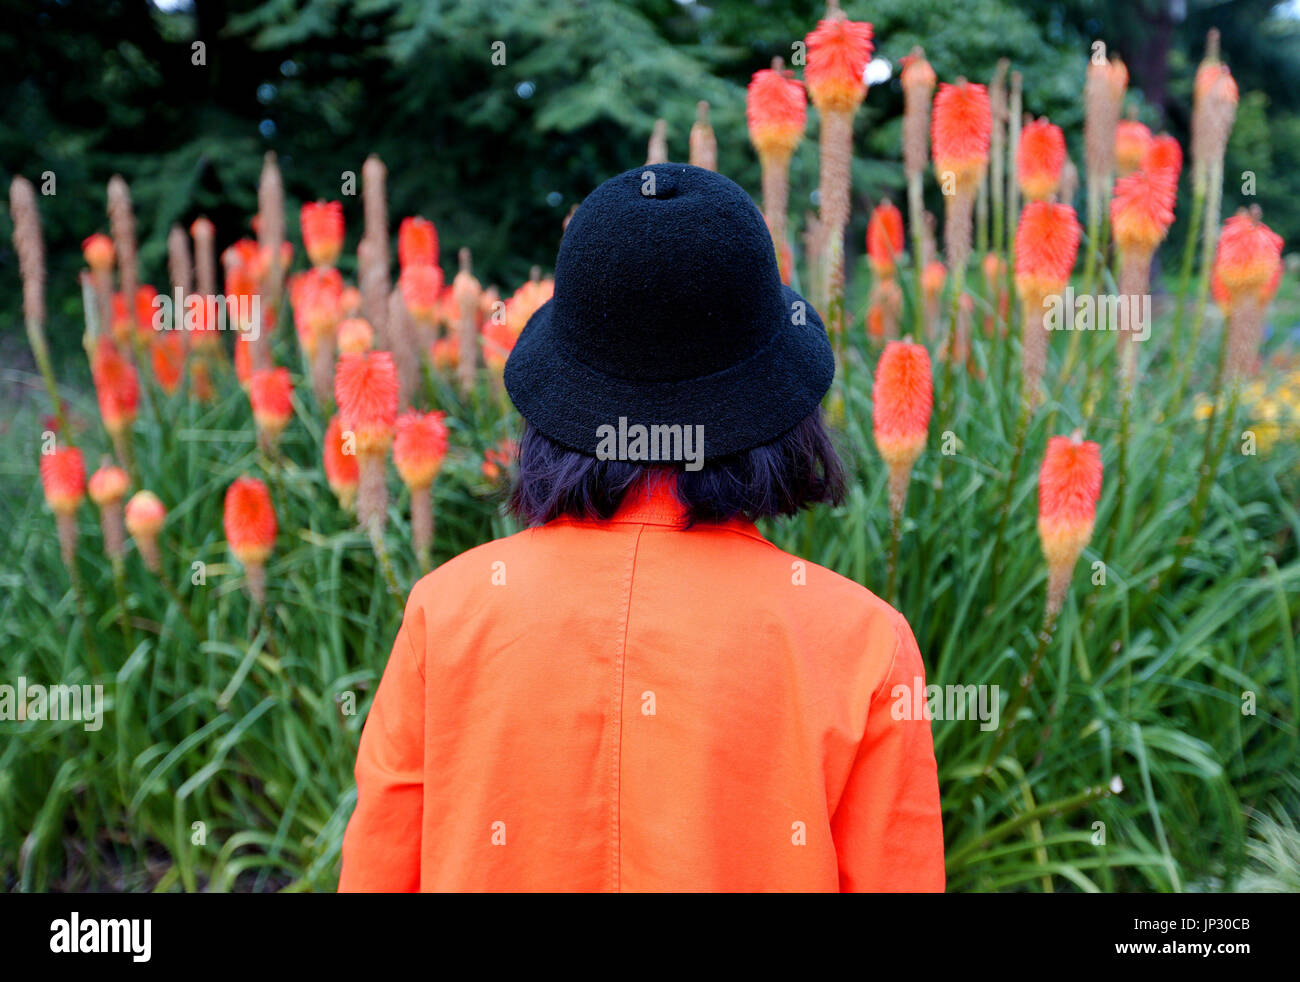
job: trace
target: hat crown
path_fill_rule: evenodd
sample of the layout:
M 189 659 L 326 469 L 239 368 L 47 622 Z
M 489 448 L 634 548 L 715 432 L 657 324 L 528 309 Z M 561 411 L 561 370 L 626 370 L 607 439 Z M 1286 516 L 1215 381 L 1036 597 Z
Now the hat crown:
M 649 382 L 672 382 L 698 378 L 728 368 L 761 350 L 789 320 L 771 238 L 760 212 L 746 192 L 730 180 L 711 171 L 683 164 L 658 164 L 627 171 L 597 187 L 572 216 L 560 246 L 555 273 L 555 321 L 562 331 L 557 340 L 573 359 L 617 378 Z

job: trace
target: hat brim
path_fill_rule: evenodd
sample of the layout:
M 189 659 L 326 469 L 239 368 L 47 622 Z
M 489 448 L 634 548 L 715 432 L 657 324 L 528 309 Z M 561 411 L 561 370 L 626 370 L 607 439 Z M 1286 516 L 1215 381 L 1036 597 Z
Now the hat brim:
M 618 378 L 596 371 L 565 350 L 553 327 L 554 301 L 547 301 L 530 318 L 507 361 L 504 377 L 507 392 L 521 415 L 545 435 L 568 448 L 595 456 L 603 427 L 621 424 L 703 426 L 704 459 L 708 460 L 747 450 L 777 439 L 811 414 L 829 389 L 834 375 L 834 358 L 824 325 L 812 305 L 787 286 L 782 287 L 784 311 L 800 311 L 804 316 L 785 316 L 769 343 L 743 361 L 709 375 L 681 381 L 647 381 Z

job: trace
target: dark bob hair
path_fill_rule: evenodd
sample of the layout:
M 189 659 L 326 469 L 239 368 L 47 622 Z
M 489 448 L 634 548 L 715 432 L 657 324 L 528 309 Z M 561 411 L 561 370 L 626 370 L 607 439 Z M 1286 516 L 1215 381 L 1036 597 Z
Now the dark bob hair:
M 706 461 L 700 470 L 686 470 L 682 464 L 640 463 L 613 459 L 605 460 L 563 447 L 527 423 L 519 443 L 517 476 L 509 498 L 508 509 L 520 520 L 533 526 L 564 516 L 582 519 L 608 519 L 614 515 L 626 493 L 650 472 L 675 473 L 675 495 L 686 510 L 686 524 L 724 521 L 739 517 L 750 519 L 791 515 L 816 503 L 840 504 L 845 492 L 845 470 L 818 409 L 778 439 L 743 452 Z

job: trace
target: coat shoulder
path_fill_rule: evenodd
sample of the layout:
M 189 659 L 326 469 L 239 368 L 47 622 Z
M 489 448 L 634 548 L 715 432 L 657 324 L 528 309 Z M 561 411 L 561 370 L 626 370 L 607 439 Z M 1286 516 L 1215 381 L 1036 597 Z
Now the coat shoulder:
M 820 604 L 828 605 L 840 618 L 868 618 L 893 624 L 904 619 L 901 613 L 862 584 L 819 564 L 772 546 L 770 553 L 775 557 L 771 560 L 788 570 L 792 583 L 806 586 Z
M 505 569 L 501 565 L 525 548 L 539 529 L 526 529 L 511 535 L 481 543 L 449 559 L 419 579 L 411 589 L 407 606 L 423 605 L 432 600 L 444 605 L 448 599 L 469 592 L 477 592 L 480 587 L 491 584 L 493 574 L 499 575 Z

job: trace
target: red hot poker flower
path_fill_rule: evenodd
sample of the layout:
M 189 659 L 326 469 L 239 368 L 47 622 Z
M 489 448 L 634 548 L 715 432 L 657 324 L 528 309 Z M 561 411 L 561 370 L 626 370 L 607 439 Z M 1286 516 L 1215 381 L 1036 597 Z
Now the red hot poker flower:
M 231 551 L 240 562 L 247 566 L 260 566 L 268 559 L 273 548 L 277 530 L 277 520 L 266 485 L 259 479 L 241 475 L 230 485 L 225 495 L 223 523 L 226 538 Z
M 106 335 L 100 335 L 92 363 L 92 374 L 104 424 L 109 433 L 116 436 L 125 431 L 136 419 L 139 395 L 138 381 L 135 369 L 121 354 L 112 340 Z
M 1045 119 L 1038 119 L 1023 127 L 1017 153 L 1018 178 L 1022 192 L 1028 200 L 1046 200 L 1059 190 L 1066 155 L 1066 148 L 1064 136 L 1060 128 Z
M 439 242 L 436 228 L 433 222 L 418 216 L 403 218 L 399 227 L 398 244 L 399 265 L 403 271 L 413 266 L 436 265 L 438 261 Z
M 932 155 L 936 174 L 941 183 L 945 183 L 945 175 L 951 173 L 955 179 L 957 192 L 972 191 L 982 177 L 989 158 L 992 123 L 991 108 L 986 86 L 962 80 L 955 84 L 942 83 L 935 97 L 932 116 Z
M 344 236 L 344 221 L 341 203 L 337 201 L 317 201 L 303 204 L 300 213 L 300 223 L 304 246 L 312 264 L 318 267 L 335 265 L 342 250 Z
M 399 285 L 404 303 L 410 316 L 418 322 L 432 324 L 437 318 L 440 305 L 440 297 L 443 284 L 443 275 L 439 266 L 430 264 L 406 265 L 399 276 Z
M 1081 231 L 1074 209 L 1067 204 L 1036 201 L 1027 204 L 1021 215 L 1015 238 L 1016 285 L 1023 298 L 1037 308 L 1045 296 L 1062 291 L 1068 282 L 1077 254 Z
M 901 514 L 912 467 L 923 450 L 927 437 L 933 403 L 933 386 L 929 354 L 924 346 L 906 341 L 892 341 L 887 343 L 877 366 L 873 388 L 873 432 L 876 445 L 889 469 L 890 512 L 896 517 Z
M 248 393 L 258 431 L 268 440 L 272 441 L 279 436 L 292 417 L 292 382 L 287 368 L 280 367 L 251 372 L 248 381 Z
M 449 446 L 449 436 L 443 412 L 422 413 L 411 411 L 401 415 L 397 420 L 393 452 L 394 463 L 404 483 L 411 488 L 428 487 L 433 481 L 441 467 Z
M 750 140 L 760 156 L 789 157 L 802 139 L 806 124 L 806 96 L 804 87 L 786 72 L 774 69 L 762 69 L 754 73 L 747 89 L 746 114 Z
M 74 513 L 86 495 L 86 475 L 81 451 L 75 447 L 62 447 L 40 457 L 40 475 L 47 504 L 56 515 L 66 515 Z
M 344 355 L 338 361 L 335 377 L 335 395 L 344 428 L 355 433 L 357 454 L 382 453 L 391 443 L 397 414 L 399 386 L 395 365 L 391 352 L 373 351 L 365 353 Z
M 129 478 L 125 470 L 116 466 L 110 465 L 99 468 L 91 476 L 88 483 L 88 490 L 92 501 L 100 507 L 120 501 L 124 497 L 129 485 Z
M 1048 602 L 1049 615 L 1053 616 L 1060 610 L 1074 565 L 1091 537 L 1102 483 L 1102 466 L 1099 444 L 1085 440 L 1077 433 L 1070 437 L 1054 436 L 1049 439 L 1039 478 L 1039 507 L 1038 528 L 1043 551 L 1049 567 Z
M 1250 296 L 1265 304 L 1271 297 L 1270 288 L 1275 291 L 1280 266 L 1283 240 L 1254 215 L 1243 210 L 1225 221 L 1218 243 L 1214 266 L 1214 274 L 1230 302 Z
M 886 199 L 874 209 L 868 223 L 866 243 L 869 260 L 877 276 L 885 277 L 894 275 L 896 265 L 896 258 L 903 250 L 904 236 L 903 219 L 900 210 Z
M 1141 169 L 1150 172 L 1157 172 L 1165 174 L 1175 192 L 1181 172 L 1183 161 L 1182 149 L 1175 137 L 1168 134 L 1162 134 L 1153 138 L 1142 160 Z
M 1111 206 L 1111 217 L 1114 240 L 1120 249 L 1138 256 L 1149 256 L 1164 238 L 1174 220 L 1173 207 L 1176 191 L 1167 170 L 1138 170 L 1118 179 L 1115 184 Z
M 113 240 L 107 235 L 103 233 L 95 233 L 84 240 L 82 246 L 83 256 L 93 272 L 102 274 L 111 271 L 115 260 L 115 251 Z
M 841 11 L 834 10 L 806 37 L 807 53 L 805 77 L 812 100 L 821 112 L 854 110 L 865 96 L 864 73 L 873 53 L 873 29 L 871 23 L 850 21 Z
M 358 458 L 346 439 L 340 419 L 336 413 L 330 420 L 323 438 L 323 464 L 328 483 L 342 506 L 350 509 L 355 501 L 360 478 Z

